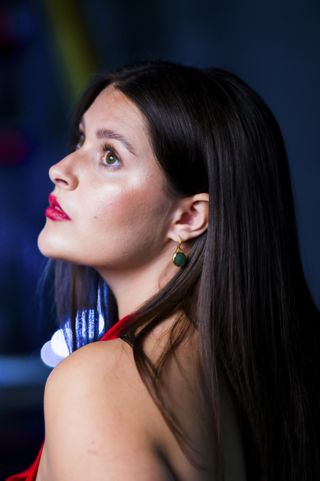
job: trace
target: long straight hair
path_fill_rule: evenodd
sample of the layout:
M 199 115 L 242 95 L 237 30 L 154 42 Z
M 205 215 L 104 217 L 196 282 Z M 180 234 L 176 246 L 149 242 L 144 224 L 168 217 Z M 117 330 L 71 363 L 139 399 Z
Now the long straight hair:
M 187 438 L 170 404 L 170 395 L 163 387 L 164 367 L 180 344 L 195 328 L 199 334 L 199 375 L 202 381 L 204 395 L 211 408 L 212 431 L 216 440 L 218 463 L 218 479 L 224 479 L 222 438 L 219 403 L 220 380 L 224 380 L 228 387 L 241 430 L 248 480 L 274 481 L 278 480 L 303 481 L 320 479 L 318 444 L 320 440 L 319 400 L 319 312 L 311 296 L 301 264 L 289 168 L 284 142 L 278 125 L 271 111 L 257 94 L 236 75 L 221 69 L 199 69 L 161 61 L 141 63 L 124 67 L 106 75 L 97 75 L 79 102 L 72 131 L 72 143 L 76 143 L 79 120 L 100 92 L 111 84 L 133 101 L 145 117 L 155 156 L 167 179 L 168 195 L 183 197 L 202 192 L 210 193 L 208 230 L 193 241 L 186 267 L 182 269 L 155 295 L 134 313 L 134 321 L 121 332 L 121 337 L 132 346 L 135 362 L 142 379 L 180 445 L 192 462 L 201 469 L 194 455 L 198 451 Z M 58 317 L 72 332 L 71 351 L 97 338 L 98 308 L 103 311 L 108 327 L 118 319 L 116 302 L 110 289 L 92 268 L 55 261 L 56 304 Z M 172 335 L 157 366 L 153 365 L 143 351 L 143 341 L 159 323 L 176 312 L 183 312 L 172 330 Z

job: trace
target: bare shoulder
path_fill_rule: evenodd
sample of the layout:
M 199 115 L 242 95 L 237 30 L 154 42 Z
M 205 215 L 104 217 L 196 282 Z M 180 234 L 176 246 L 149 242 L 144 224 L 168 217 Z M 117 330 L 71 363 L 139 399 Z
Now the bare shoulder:
M 121 339 L 110 341 L 93 343 L 82 348 L 72 354 L 58 365 L 51 373 L 46 384 L 44 401 L 45 421 L 45 445 L 39 469 L 39 480 L 44 481 L 52 481 L 66 479 L 111 481 L 120 479 L 165 481 L 172 479 L 170 472 L 155 448 L 154 439 L 158 422 L 160 428 L 162 421 L 160 414 L 141 379 L 136 367 L 131 347 Z

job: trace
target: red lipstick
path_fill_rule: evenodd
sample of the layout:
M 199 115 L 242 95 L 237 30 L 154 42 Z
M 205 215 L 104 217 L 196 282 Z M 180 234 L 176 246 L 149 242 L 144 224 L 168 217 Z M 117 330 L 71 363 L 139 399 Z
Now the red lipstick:
M 56 221 L 71 220 L 69 216 L 64 212 L 59 203 L 56 197 L 52 194 L 50 194 L 48 198 L 49 203 L 49 207 L 45 210 L 45 216 L 54 221 Z

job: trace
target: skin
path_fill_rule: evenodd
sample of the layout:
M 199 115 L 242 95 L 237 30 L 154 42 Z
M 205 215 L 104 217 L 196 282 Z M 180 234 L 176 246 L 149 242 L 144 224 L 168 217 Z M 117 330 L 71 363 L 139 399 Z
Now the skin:
M 202 193 L 181 199 L 170 197 L 166 190 L 166 179 L 156 160 L 151 145 L 145 118 L 135 105 L 119 91 L 111 86 L 101 92 L 84 115 L 81 128 L 83 132 L 76 150 L 51 167 L 49 173 L 54 186 L 53 193 L 71 221 L 55 222 L 47 218 L 38 240 L 40 251 L 46 256 L 90 266 L 97 270 L 112 289 L 117 301 L 120 318 L 136 309 L 176 273 L 178 268 L 172 262 L 172 257 L 180 237 L 186 254 L 191 241 L 206 230 L 208 219 L 208 193 Z M 173 404 L 189 437 L 201 452 L 202 458 L 208 469 L 205 474 L 196 470 L 183 453 L 146 388 L 137 369 L 131 347 L 121 339 L 92 343 L 80 348 L 62 361 L 51 373 L 46 383 L 44 401 L 45 427 L 45 443 L 35 481 L 99 481 L 125 481 L 207 481 L 214 479 L 213 442 L 199 416 L 200 394 L 196 355 L 197 341 L 195 337 L 179 348 L 166 371 L 166 381 L 173 395 Z M 144 349 L 149 358 L 154 362 L 165 343 L 175 318 L 167 318 L 155 329 L 145 342 Z M 96 131 L 107 128 L 122 135 L 132 146 L 133 154 L 120 140 L 97 138 Z M 240 479 L 238 467 L 235 476 L 227 479 Z M 106 142 L 113 152 L 103 149 Z M 210 419 L 209 410 L 203 419 Z
M 109 86 L 99 94 L 84 115 L 80 127 L 82 133 L 76 150 L 51 167 L 48 174 L 55 186 L 53 193 L 72 221 L 55 222 L 48 218 L 38 238 L 38 246 L 43 255 L 94 267 L 108 283 L 117 299 L 120 318 L 133 311 L 152 295 L 177 272 L 177 268 L 172 262 L 172 257 L 180 237 L 182 241 L 189 241 L 207 230 L 208 193 L 201 193 L 180 200 L 168 195 L 165 188 L 166 180 L 152 150 L 145 118 L 135 104 L 113 86 Z M 109 129 L 122 135 L 130 144 L 134 153 L 121 141 L 108 138 L 97 138 L 96 133 L 102 129 Z M 187 249 L 184 243 L 182 246 L 187 254 Z M 106 143 L 111 150 L 105 150 Z

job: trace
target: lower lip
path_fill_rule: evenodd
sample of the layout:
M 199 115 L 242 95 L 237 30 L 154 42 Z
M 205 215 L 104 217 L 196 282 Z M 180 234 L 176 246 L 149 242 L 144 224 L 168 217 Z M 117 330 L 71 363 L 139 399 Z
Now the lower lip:
M 53 208 L 55 207 L 48 207 L 45 211 L 45 216 L 54 221 L 58 221 L 71 220 L 68 215 L 63 212 L 59 211 L 60 210 Z

